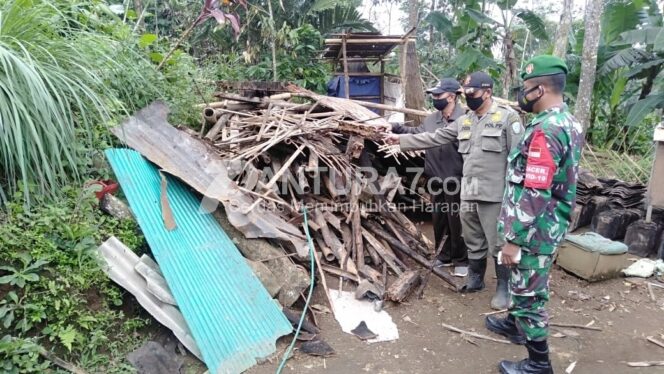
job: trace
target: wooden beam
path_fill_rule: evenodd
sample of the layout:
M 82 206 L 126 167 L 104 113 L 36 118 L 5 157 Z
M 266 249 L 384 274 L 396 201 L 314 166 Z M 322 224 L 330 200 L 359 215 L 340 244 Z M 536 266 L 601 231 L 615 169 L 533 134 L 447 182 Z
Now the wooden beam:
M 346 42 L 348 44 L 399 44 L 403 43 L 406 38 L 402 37 L 403 38 L 383 39 L 347 39 Z M 340 39 L 336 38 L 332 39 L 325 39 L 325 44 L 328 45 L 343 44 L 344 36 Z M 410 40 L 414 41 L 417 39 L 411 36 Z
M 426 116 L 430 114 L 429 112 L 414 109 L 404 108 L 399 108 L 388 105 L 375 103 L 356 100 L 350 100 L 358 104 L 368 108 L 380 109 L 390 111 L 398 112 L 415 115 L 420 116 Z
M 381 76 L 383 75 L 380 73 L 374 73 L 368 72 L 370 73 L 364 72 L 352 72 L 354 73 L 349 73 L 349 75 L 354 77 L 357 76 L 368 76 L 372 77 Z
M 344 34 L 342 41 L 342 49 L 343 59 L 344 73 L 345 95 L 345 99 L 349 99 L 350 95 L 349 88 L 349 73 L 348 69 L 347 52 L 347 47 L 346 49 L 347 42 L 346 37 Z

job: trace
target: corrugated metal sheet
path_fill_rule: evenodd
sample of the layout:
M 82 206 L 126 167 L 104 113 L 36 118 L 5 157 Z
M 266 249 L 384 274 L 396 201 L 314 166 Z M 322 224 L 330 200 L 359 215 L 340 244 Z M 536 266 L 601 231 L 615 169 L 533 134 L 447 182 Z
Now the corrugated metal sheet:
M 231 240 L 211 215 L 199 212 L 200 201 L 180 182 L 169 175 L 167 190 L 168 199 L 177 227 L 172 231 L 167 231 L 162 220 L 160 197 L 160 175 L 156 168 L 135 151 L 122 149 L 110 149 L 106 154 L 156 259 L 199 347 L 211 373 L 239 373 L 254 365 L 257 358 L 263 358 L 274 352 L 276 339 L 291 332 L 291 325 L 246 263 Z

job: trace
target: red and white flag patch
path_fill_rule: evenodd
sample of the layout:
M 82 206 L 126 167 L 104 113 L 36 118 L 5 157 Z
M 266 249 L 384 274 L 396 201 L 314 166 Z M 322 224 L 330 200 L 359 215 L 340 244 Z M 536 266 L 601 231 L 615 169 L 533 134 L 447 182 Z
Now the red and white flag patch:
M 524 185 L 525 187 L 539 189 L 549 189 L 552 185 L 554 175 L 556 171 L 556 166 L 547 145 L 546 137 L 541 130 L 535 130 L 529 147 Z

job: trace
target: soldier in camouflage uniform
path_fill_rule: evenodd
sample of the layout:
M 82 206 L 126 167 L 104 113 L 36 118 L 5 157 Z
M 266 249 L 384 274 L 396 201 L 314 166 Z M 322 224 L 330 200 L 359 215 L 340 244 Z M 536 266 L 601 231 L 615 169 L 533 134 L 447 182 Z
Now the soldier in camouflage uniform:
M 400 145 L 402 151 L 434 148 L 458 141 L 458 151 L 464 159 L 461 189 L 461 209 L 460 213 L 463 237 L 468 250 L 469 268 L 467 283 L 460 291 L 465 292 L 477 292 L 485 287 L 484 279 L 487 262 L 487 257 L 496 257 L 503 244 L 498 237 L 496 224 L 500 212 L 503 199 L 508 155 L 520 140 L 523 130 L 520 118 L 515 110 L 506 105 L 500 104 L 493 100 L 493 81 L 489 75 L 483 72 L 475 72 L 468 76 L 463 85 L 464 94 L 470 111 L 456 120 L 453 124 L 432 132 L 413 135 L 390 135 L 386 138 L 387 142 Z M 496 293 L 491 301 L 491 307 L 498 310 L 507 308 L 510 302 L 508 289 L 509 269 L 495 262 L 497 279 Z
M 563 93 L 567 71 L 564 61 L 554 56 L 542 55 L 530 60 L 521 74 L 524 84 L 518 96 L 519 105 L 525 111 L 537 114 L 526 127 L 524 135 L 516 149 L 510 154 L 505 195 L 498 225 L 498 233 L 507 241 L 501 252 L 501 260 L 505 265 L 512 266 L 510 285 L 513 303 L 506 318 L 491 316 L 486 318 L 487 328 L 508 338 L 515 344 L 525 344 L 529 354 L 528 358 L 519 362 L 503 361 L 499 365 L 501 373 L 513 374 L 518 373 L 540 374 L 553 372 L 548 353 L 548 315 L 544 307 L 549 298 L 549 276 L 556 248 L 563 238 L 570 223 L 575 201 L 578 167 L 583 141 L 582 127 L 574 118 L 563 101 Z

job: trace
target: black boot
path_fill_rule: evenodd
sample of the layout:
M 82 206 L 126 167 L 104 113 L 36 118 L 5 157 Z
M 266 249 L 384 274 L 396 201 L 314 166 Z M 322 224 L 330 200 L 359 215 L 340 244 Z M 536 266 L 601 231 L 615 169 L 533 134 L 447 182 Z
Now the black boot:
M 487 316 L 485 319 L 485 325 L 487 329 L 497 334 L 501 335 L 505 337 L 514 344 L 522 345 L 526 344 L 526 337 L 518 331 L 514 317 L 510 313 L 506 318 L 502 318 L 495 316 Z
M 486 258 L 479 260 L 469 260 L 469 270 L 467 280 L 467 284 L 462 287 L 460 291 L 462 293 L 468 293 L 477 292 L 485 288 L 484 277 L 485 274 L 487 261 Z
M 553 374 L 553 369 L 549 357 L 548 345 L 546 341 L 536 342 L 529 341 L 526 345 L 529 354 L 528 358 L 518 362 L 506 361 L 501 361 L 499 367 L 501 374 Z
M 491 308 L 495 310 L 503 310 L 509 308 L 511 302 L 508 287 L 510 275 L 510 269 L 504 265 L 498 265 L 497 260 L 495 260 L 495 271 L 497 279 L 496 292 L 491 301 Z

